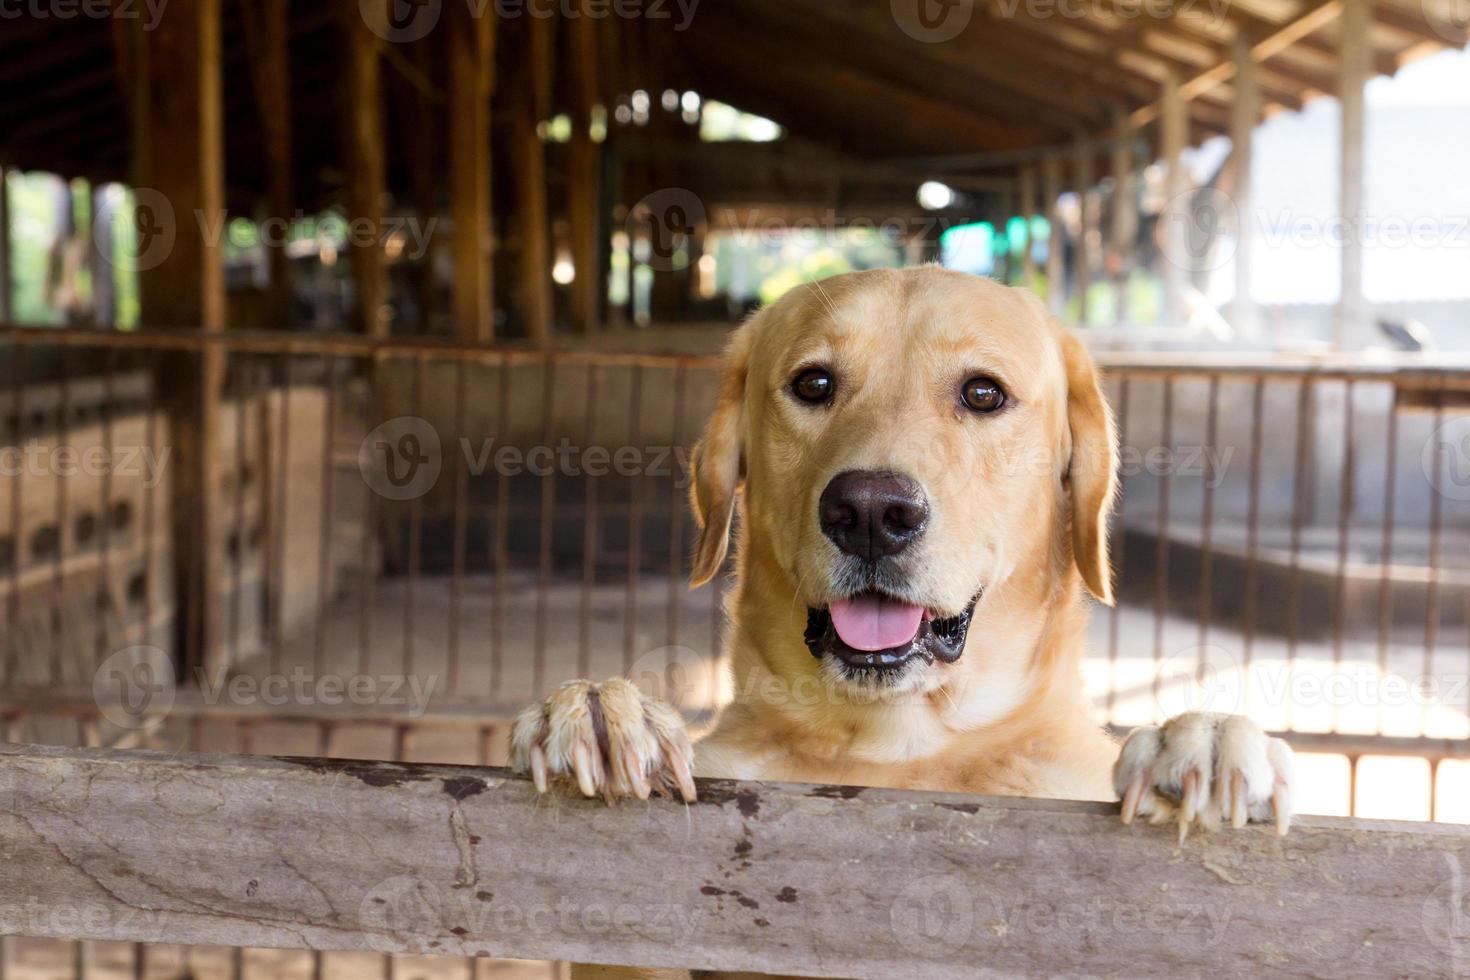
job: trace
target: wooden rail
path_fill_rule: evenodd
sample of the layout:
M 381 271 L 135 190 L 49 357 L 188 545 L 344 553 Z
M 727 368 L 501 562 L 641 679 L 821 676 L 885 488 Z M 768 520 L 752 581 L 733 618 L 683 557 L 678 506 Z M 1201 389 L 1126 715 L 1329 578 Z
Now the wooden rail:
M 1113 975 L 1292 973 L 1302 975 L 1459 974 L 1470 967 L 1465 875 L 1470 875 L 1470 827 L 1317 818 L 1301 820 L 1284 840 L 1260 829 L 1197 835 L 1178 848 L 1171 828 L 1121 827 L 1110 805 L 703 780 L 699 804 L 640 803 L 612 808 L 564 796 L 538 800 L 528 785 L 500 770 L 319 760 L 206 756 L 0 745 L 0 933 L 59 938 L 516 957 L 858 977 L 948 977 L 1037 972 Z

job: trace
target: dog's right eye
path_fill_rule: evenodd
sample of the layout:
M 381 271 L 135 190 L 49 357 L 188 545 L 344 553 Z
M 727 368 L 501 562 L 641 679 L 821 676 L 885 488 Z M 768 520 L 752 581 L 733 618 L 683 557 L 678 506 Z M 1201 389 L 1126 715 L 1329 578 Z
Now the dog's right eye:
M 816 405 L 824 403 L 830 400 L 835 389 L 834 379 L 828 371 L 818 368 L 810 368 L 799 373 L 791 384 L 791 389 L 796 398 L 808 404 Z

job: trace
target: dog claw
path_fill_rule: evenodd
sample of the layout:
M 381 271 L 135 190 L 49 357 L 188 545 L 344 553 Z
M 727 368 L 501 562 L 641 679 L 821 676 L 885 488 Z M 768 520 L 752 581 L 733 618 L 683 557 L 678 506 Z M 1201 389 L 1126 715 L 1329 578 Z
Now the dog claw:
M 544 703 L 530 706 L 518 714 L 511 730 L 511 763 L 516 772 L 529 773 L 538 792 L 545 792 L 554 780 L 574 783 L 578 792 L 587 799 L 600 797 L 610 805 L 627 796 L 645 800 L 658 791 L 673 795 L 676 789 L 687 801 L 696 798 L 691 769 L 692 749 L 680 713 L 665 703 L 645 697 L 629 680 L 615 679 L 599 685 L 584 681 L 571 681 L 558 688 Z
M 1121 818 L 1124 825 L 1130 825 L 1135 817 L 1146 786 L 1147 773 L 1139 773 L 1130 780 L 1122 801 Z
M 548 788 L 547 760 L 544 748 L 537 744 L 530 750 L 530 765 L 533 781 L 538 794 L 545 793 Z
M 1121 801 L 1121 818 L 1126 825 L 1142 814 L 1155 823 L 1175 821 L 1182 844 L 1195 824 L 1210 830 L 1224 823 L 1239 829 L 1252 820 L 1267 822 L 1274 816 L 1277 833 L 1285 834 L 1289 826 L 1293 763 L 1291 750 L 1283 740 L 1271 738 L 1247 718 L 1198 711 L 1178 716 L 1161 725 L 1136 728 L 1121 747 L 1113 772 L 1113 787 Z

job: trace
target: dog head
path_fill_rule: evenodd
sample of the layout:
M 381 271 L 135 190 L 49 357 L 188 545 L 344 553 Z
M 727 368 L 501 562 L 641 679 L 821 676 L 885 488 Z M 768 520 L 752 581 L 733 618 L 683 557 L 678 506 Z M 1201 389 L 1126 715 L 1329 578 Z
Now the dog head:
M 1076 592 L 1077 576 L 1097 598 L 1112 601 L 1105 525 L 1114 490 L 1114 432 L 1091 359 L 1081 343 L 1062 330 L 1032 294 L 961 273 L 929 267 L 854 273 L 793 290 L 742 327 L 734 337 L 715 411 L 696 454 L 693 505 L 702 528 L 695 555 L 694 584 L 708 580 L 721 566 L 742 489 L 742 588 L 757 587 L 778 621 L 788 605 L 800 614 L 801 637 L 792 637 L 780 670 L 814 670 L 851 685 L 928 691 L 971 659 L 989 610 L 1019 581 L 1033 594 Z

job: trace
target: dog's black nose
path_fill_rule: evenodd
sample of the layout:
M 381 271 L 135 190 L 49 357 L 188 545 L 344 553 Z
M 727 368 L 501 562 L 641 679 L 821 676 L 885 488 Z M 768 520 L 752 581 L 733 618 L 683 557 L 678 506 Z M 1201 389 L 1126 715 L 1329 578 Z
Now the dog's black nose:
M 898 553 L 921 534 L 929 513 L 927 501 L 918 483 L 910 478 L 891 472 L 849 471 L 835 476 L 825 489 L 819 501 L 819 519 L 823 532 L 844 552 L 871 561 Z

